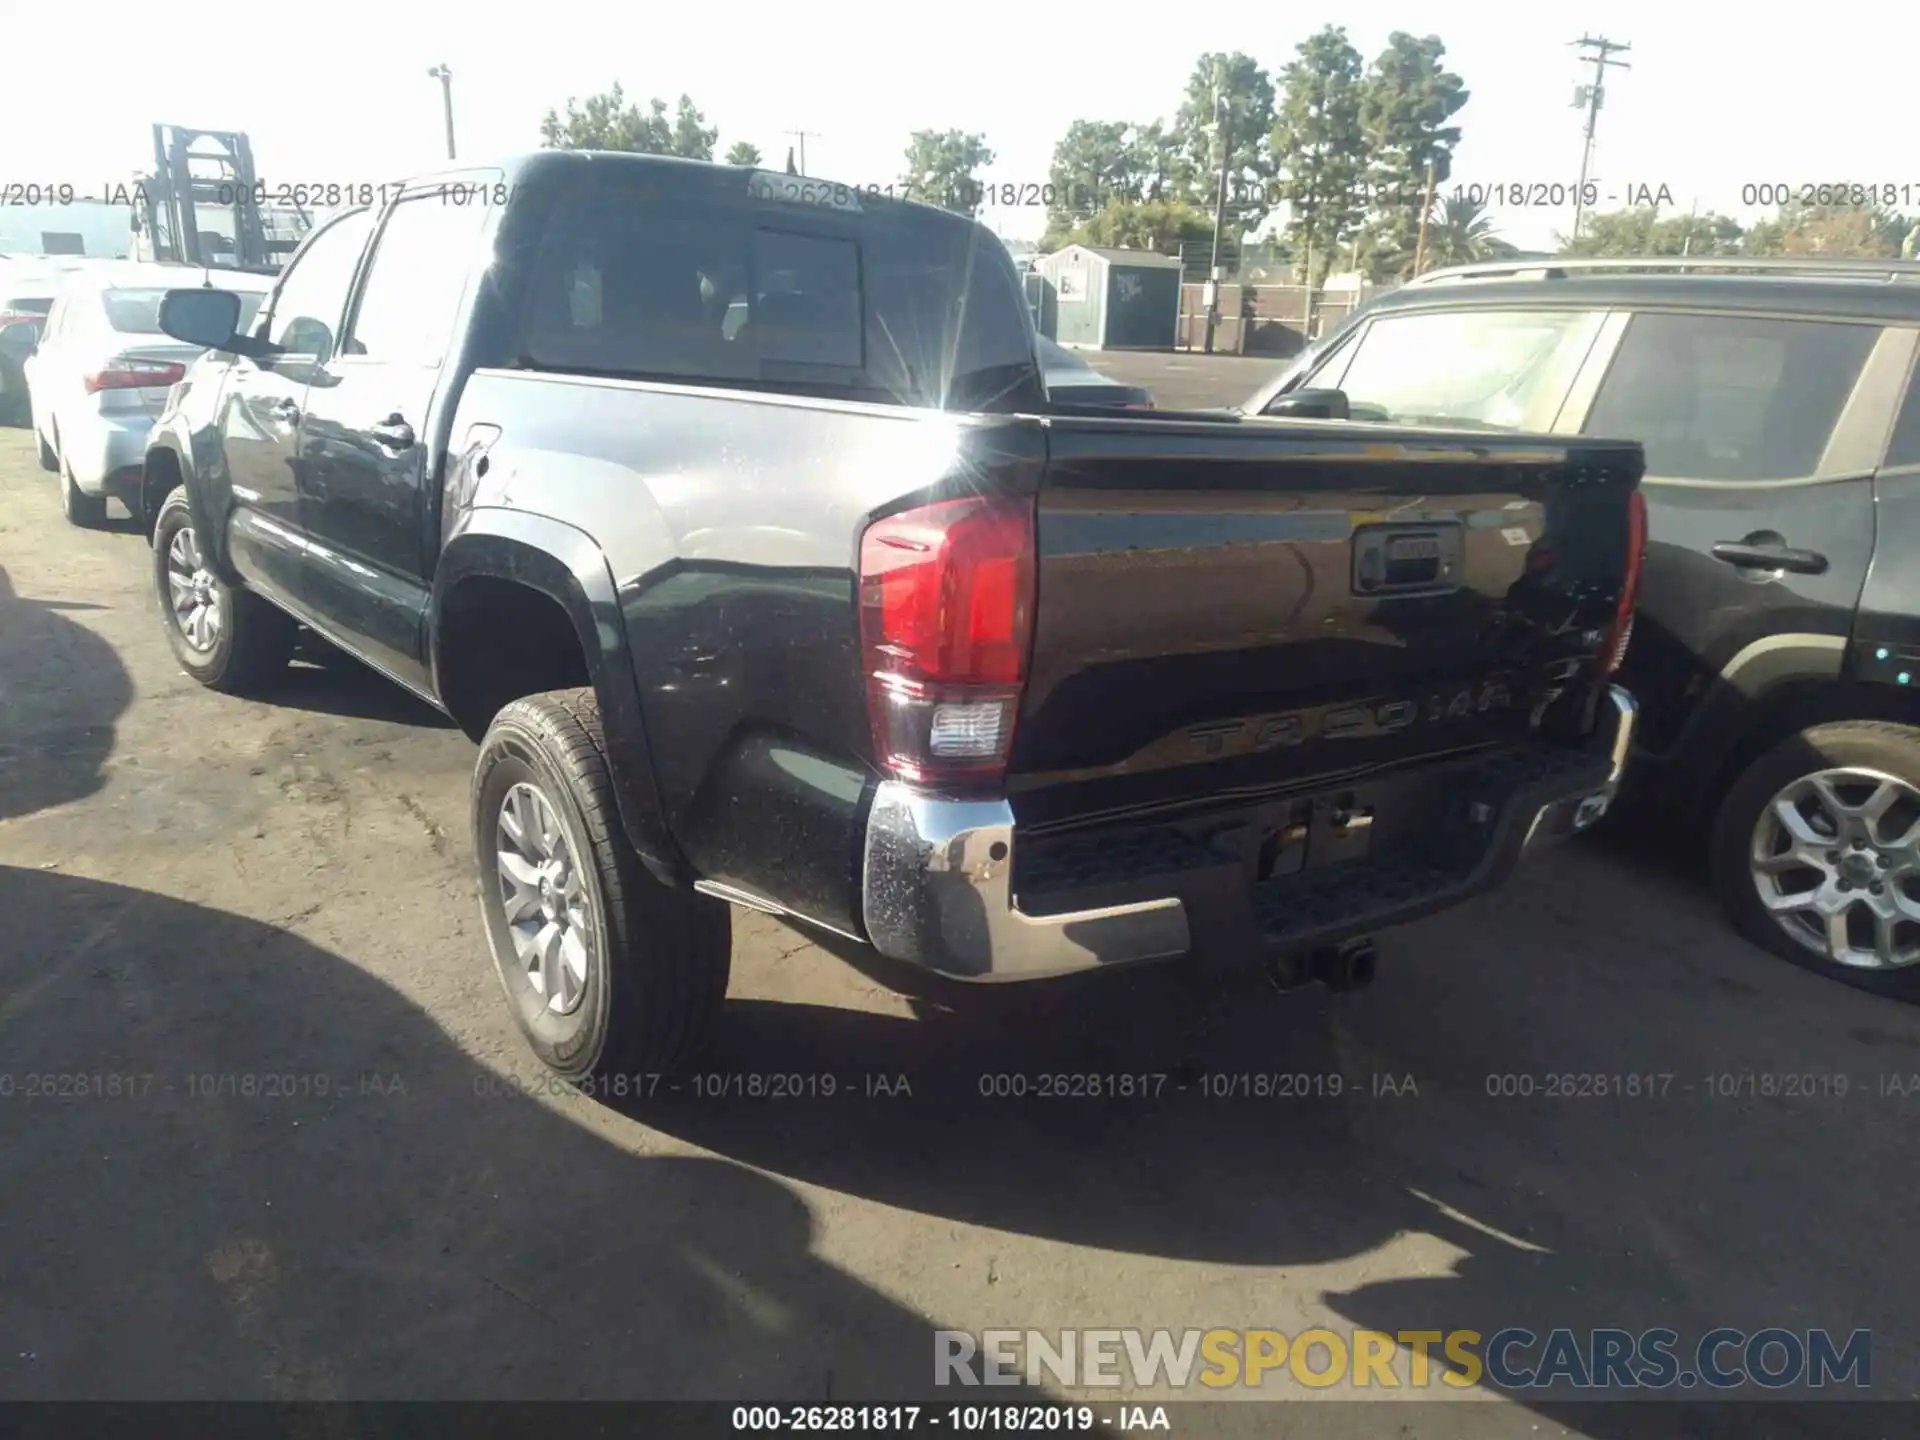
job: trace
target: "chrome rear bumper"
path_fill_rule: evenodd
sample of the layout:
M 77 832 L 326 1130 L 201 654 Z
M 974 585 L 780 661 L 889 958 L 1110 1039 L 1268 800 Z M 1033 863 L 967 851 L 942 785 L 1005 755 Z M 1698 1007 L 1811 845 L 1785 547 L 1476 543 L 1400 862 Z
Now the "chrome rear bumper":
M 1013 890 L 1016 818 L 1006 801 L 959 801 L 927 796 L 895 781 L 879 785 L 867 820 L 862 879 L 863 917 L 869 941 L 883 954 L 957 978 L 976 980 L 1036 979 L 1111 965 L 1176 958 L 1194 945 L 1187 901 L 1177 894 L 1156 894 L 1126 903 L 1054 914 L 1029 914 L 1020 909 Z M 1500 884 L 1529 847 L 1590 828 L 1611 805 L 1625 769 L 1638 709 L 1629 693 L 1614 686 L 1606 697 L 1587 753 L 1600 752 L 1607 765 L 1588 764 L 1578 787 L 1531 802 L 1531 811 L 1488 819 L 1501 838 L 1490 842 L 1485 860 L 1435 904 L 1431 896 L 1377 922 L 1398 924 Z

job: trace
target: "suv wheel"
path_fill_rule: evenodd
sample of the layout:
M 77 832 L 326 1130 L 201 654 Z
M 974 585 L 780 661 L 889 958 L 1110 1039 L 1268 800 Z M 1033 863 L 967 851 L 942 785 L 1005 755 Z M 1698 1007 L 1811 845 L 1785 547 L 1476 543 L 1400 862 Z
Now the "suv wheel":
M 194 527 L 184 491 L 175 488 L 158 512 L 153 539 L 153 559 L 156 589 L 169 641 L 181 667 L 201 684 L 218 691 L 241 694 L 254 692 L 283 670 L 291 657 L 299 626 L 290 617 L 254 593 L 228 585 L 210 568 Z
M 473 829 L 485 927 L 499 977 L 520 1030 L 544 1063 L 560 1077 L 617 1093 L 620 1077 L 680 1071 L 698 1059 L 712 1036 L 725 995 L 730 968 L 731 922 L 726 903 L 658 882 L 632 851 L 620 826 L 597 704 L 590 689 L 541 694 L 512 702 L 495 717 L 482 743 L 473 781 Z
M 1715 889 L 1733 922 L 1749 938 L 1780 956 L 1868 990 L 1920 988 L 1920 729 L 1900 724 L 1859 721 L 1813 726 L 1758 759 L 1736 781 L 1719 807 L 1710 848 Z

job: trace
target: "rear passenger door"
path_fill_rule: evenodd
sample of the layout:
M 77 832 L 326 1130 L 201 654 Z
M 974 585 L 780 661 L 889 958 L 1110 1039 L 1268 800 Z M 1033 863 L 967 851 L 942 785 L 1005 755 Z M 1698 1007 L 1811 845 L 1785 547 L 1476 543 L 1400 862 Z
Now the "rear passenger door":
M 343 344 L 313 375 L 307 390 L 301 430 L 300 499 L 318 608 L 341 638 L 376 666 L 417 689 L 427 684 L 421 628 L 428 595 L 430 490 L 440 458 L 435 405 L 442 376 L 457 366 L 458 328 L 469 277 L 483 269 L 475 254 L 487 212 L 478 186 L 434 187 L 397 200 L 385 216 L 363 269 Z
M 1649 542 L 1637 620 L 1622 679 L 1644 704 L 1639 743 L 1652 754 L 1674 751 L 1693 715 L 1715 731 L 1739 719 L 1737 697 L 1758 693 L 1785 671 L 1839 674 L 1873 548 L 1875 529 L 1873 474 L 1886 438 L 1888 413 L 1912 355 L 1912 331 L 1887 330 L 1877 323 L 1741 314 L 1643 310 L 1633 313 L 1585 412 L 1561 423 L 1591 436 L 1638 440 L 1646 447 Z M 1710 708 L 1700 706 L 1717 678 L 1725 681 Z

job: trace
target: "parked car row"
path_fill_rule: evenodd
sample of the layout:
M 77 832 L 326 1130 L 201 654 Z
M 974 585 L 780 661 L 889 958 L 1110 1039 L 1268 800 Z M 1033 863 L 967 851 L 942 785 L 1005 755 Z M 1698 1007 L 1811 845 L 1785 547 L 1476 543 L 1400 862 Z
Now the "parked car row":
M 664 157 L 546 152 L 494 169 L 431 177 L 314 229 L 250 324 L 246 296 L 218 288 L 174 289 L 157 307 L 160 329 L 198 350 L 149 436 L 139 492 L 165 631 L 182 669 L 213 689 L 270 688 L 304 624 L 449 714 L 480 744 L 472 785 L 474 861 L 492 959 L 516 1023 L 547 1066 L 572 1080 L 691 1064 L 711 1032 L 728 985 L 731 906 L 773 913 L 952 978 L 1014 981 L 1162 959 L 1213 973 L 1264 966 L 1276 983 L 1365 984 L 1373 933 L 1502 885 L 1533 846 L 1595 824 L 1614 798 L 1638 711 L 1614 679 L 1633 611 L 1644 529 L 1634 442 L 1378 426 L 1342 441 L 1320 425 L 1063 401 L 1058 356 L 1043 362 L 1010 259 L 973 220 L 926 206 Z M 488 202 L 457 208 L 435 198 L 452 181 Z
M 1920 264 L 1895 261 L 1687 261 L 1526 261 L 1438 271 L 1379 298 L 1240 408 L 1250 414 L 1448 426 L 1636 439 L 1645 446 L 1649 545 L 1638 616 L 1621 678 L 1645 709 L 1627 779 L 1628 796 L 1700 827 L 1720 901 L 1741 931 L 1778 954 L 1868 986 L 1907 985 L 1920 973 L 1920 564 Z
M 102 524 L 110 496 L 136 507 L 147 436 L 174 386 L 202 348 L 173 341 L 159 327 L 159 306 L 168 289 L 190 275 L 238 294 L 244 315 L 256 310 L 271 282 L 249 274 L 115 262 L 89 266 L 66 275 L 48 306 L 33 349 L 21 366 L 41 466 L 59 476 L 64 512 L 76 526 Z

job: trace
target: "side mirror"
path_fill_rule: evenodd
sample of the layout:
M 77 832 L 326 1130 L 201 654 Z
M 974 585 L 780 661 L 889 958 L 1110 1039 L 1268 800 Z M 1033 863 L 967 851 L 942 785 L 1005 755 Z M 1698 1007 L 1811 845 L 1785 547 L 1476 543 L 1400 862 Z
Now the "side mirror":
M 217 288 L 171 289 L 163 298 L 158 317 L 161 330 L 172 338 L 210 349 L 228 349 L 237 332 L 241 308 L 239 296 L 231 291 Z
M 1278 417 L 1347 420 L 1351 418 L 1348 396 L 1340 389 L 1301 389 L 1276 397 L 1262 413 L 1267 416 Z
M 30 321 L 15 321 L 0 324 L 0 355 L 22 360 L 36 351 L 40 336 L 40 326 Z

